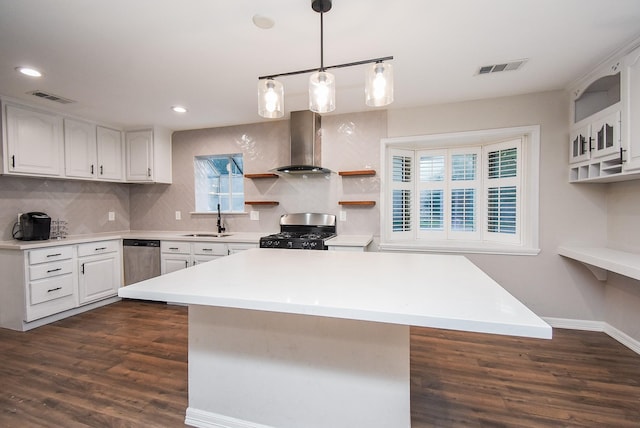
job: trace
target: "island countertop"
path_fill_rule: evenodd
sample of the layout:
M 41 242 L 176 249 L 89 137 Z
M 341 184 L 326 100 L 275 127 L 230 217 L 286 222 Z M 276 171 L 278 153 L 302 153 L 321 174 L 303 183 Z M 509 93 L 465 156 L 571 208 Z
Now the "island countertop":
M 466 258 L 458 255 L 404 254 L 368 252 L 343 252 L 267 249 L 253 249 L 121 288 L 119 292 L 120 297 L 191 304 L 319 316 L 438 328 L 542 338 L 551 338 L 552 328 Z

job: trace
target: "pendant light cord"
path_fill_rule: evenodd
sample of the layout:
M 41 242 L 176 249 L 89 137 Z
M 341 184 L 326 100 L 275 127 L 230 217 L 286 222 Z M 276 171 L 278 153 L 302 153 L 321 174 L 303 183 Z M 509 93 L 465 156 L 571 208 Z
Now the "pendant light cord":
M 322 72 L 326 71 L 324 70 L 323 51 L 323 17 L 324 13 L 322 11 L 320 14 L 320 33 L 321 31 L 320 38 L 320 71 Z

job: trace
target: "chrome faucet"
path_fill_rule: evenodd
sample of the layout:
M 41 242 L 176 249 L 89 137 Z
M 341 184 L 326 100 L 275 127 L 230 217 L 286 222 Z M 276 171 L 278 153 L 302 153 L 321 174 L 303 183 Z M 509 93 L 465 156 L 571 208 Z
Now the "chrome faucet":
M 227 228 L 223 227 L 222 222 L 220 209 L 220 205 L 218 202 L 217 207 L 217 232 L 218 234 L 222 234 L 226 229 Z

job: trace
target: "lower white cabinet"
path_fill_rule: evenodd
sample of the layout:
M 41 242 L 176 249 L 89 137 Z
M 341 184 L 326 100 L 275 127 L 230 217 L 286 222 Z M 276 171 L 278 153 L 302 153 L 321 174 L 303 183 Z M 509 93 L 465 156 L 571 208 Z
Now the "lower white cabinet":
M 80 304 L 85 304 L 94 301 L 117 295 L 117 291 L 121 284 L 121 268 L 120 241 L 112 240 L 114 241 L 102 241 L 78 245 L 78 296 Z
M 60 246 L 27 251 L 25 275 L 26 279 L 24 321 L 31 321 L 73 308 L 77 305 L 76 278 L 73 260 L 74 255 L 72 246 Z
M 257 248 L 257 244 L 245 243 L 204 242 L 167 241 L 161 241 L 161 274 L 166 274 L 171 272 L 200 264 L 244 250 L 251 248 Z
M 61 245 L 25 250 L 0 250 L 0 271 L 2 275 L 0 286 L 0 327 L 23 331 L 102 305 L 110 303 L 117 298 L 117 290 L 122 284 L 121 253 L 121 240 L 117 239 L 70 245 Z

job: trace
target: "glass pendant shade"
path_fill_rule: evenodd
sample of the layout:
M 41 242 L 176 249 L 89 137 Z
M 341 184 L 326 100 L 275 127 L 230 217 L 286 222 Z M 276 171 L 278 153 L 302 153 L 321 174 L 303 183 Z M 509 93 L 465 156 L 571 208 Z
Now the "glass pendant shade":
M 321 71 L 311 74 L 309 81 L 309 109 L 314 112 L 319 113 L 327 113 L 335 110 L 335 79 L 333 74 Z
M 393 89 L 393 70 L 391 64 L 379 62 L 371 65 L 368 69 L 366 75 L 366 87 L 365 85 L 366 103 L 368 106 L 375 107 L 385 106 L 392 103 L 394 98 Z
M 258 81 L 258 112 L 261 117 L 268 118 L 279 118 L 284 116 L 284 92 L 282 83 L 279 82 L 273 79 L 263 79 Z

